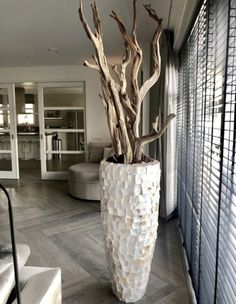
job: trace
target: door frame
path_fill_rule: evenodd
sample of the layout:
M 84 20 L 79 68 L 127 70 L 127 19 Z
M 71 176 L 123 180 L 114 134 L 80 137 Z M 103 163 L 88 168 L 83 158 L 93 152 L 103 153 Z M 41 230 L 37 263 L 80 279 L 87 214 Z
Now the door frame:
M 1 150 L 1 153 L 9 153 L 11 156 L 12 170 L 10 171 L 0 171 L 0 179 L 19 179 L 19 171 L 18 154 L 18 150 L 17 129 L 16 113 L 15 92 L 15 85 L 12 83 L 9 83 L 5 84 L 0 84 L 0 88 L 6 89 L 8 90 L 9 106 L 10 126 L 10 130 L 8 131 L 1 131 L 1 132 L 10 134 L 10 150 Z
M 68 180 L 68 173 L 59 171 L 55 172 L 51 171 L 47 171 L 46 135 L 44 134 L 49 130 L 45 128 L 45 122 L 44 111 L 51 107 L 44 107 L 44 88 L 49 88 L 72 87 L 78 87 L 83 82 L 84 98 L 84 107 L 83 105 L 84 113 L 84 138 L 86 144 L 87 141 L 86 134 L 86 117 L 85 88 L 85 81 L 63 81 L 61 82 L 42 82 L 38 83 L 38 102 L 39 122 L 40 144 L 40 148 L 41 170 L 41 180 Z M 86 152 L 65 151 L 61 151 L 60 154 L 77 154 L 84 153 Z M 60 129 L 60 132 L 64 132 L 67 133 L 75 131 L 81 131 L 78 129 Z M 78 107 L 68 107 L 68 109 L 76 110 L 80 109 L 79 105 Z M 59 109 L 63 110 L 67 107 L 58 107 L 55 109 Z M 56 131 L 53 128 L 52 131 Z M 85 149 L 87 145 L 85 144 Z

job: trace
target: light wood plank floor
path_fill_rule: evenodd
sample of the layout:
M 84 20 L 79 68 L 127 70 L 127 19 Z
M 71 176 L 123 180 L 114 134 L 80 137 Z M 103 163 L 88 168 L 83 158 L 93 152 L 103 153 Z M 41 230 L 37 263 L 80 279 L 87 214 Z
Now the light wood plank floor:
M 67 183 L 62 181 L 45 181 L 24 179 L 20 181 L 1 181 L 9 190 L 13 202 L 16 231 L 16 238 L 18 243 L 27 243 L 30 247 L 32 252 L 27 265 L 50 267 L 62 267 L 62 282 L 63 304 L 111 304 L 120 303 L 113 295 L 110 288 L 105 258 L 101 228 L 99 203 L 76 200 L 67 194 Z M 172 220 L 167 223 L 160 221 L 156 246 L 149 283 L 146 295 L 138 304 L 166 304 L 173 303 L 184 304 L 191 303 L 186 282 L 186 275 L 183 264 L 182 248 L 176 220 Z M 6 202 L 1 192 L 0 197 L 0 239 L 5 242 L 9 241 L 9 233 L 8 220 L 6 214 Z

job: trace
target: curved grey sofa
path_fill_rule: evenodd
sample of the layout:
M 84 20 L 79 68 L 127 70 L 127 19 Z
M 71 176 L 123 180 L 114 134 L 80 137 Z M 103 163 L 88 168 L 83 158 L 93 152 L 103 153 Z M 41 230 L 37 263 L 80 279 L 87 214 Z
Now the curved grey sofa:
M 100 163 L 102 159 L 107 158 L 113 154 L 113 150 L 110 143 L 98 142 L 90 142 L 88 146 L 88 162 L 80 163 L 74 165 L 69 168 L 68 175 L 68 180 L 69 194 L 74 197 L 85 200 L 91 200 L 100 201 L 100 194 L 99 173 Z
M 86 200 L 100 200 L 100 192 L 99 175 L 99 171 L 100 163 L 80 163 L 70 167 L 68 173 L 68 179 L 69 193 L 74 197 Z

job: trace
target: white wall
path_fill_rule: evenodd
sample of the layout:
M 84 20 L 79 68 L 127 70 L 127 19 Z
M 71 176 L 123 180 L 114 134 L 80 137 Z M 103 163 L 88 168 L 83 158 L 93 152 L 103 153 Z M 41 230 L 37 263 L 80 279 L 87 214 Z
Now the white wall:
M 87 141 L 101 140 L 110 141 L 109 131 L 108 130 L 105 112 L 104 108 L 99 98 L 98 94 L 100 91 L 100 86 L 99 75 L 94 71 L 92 71 L 83 66 L 48 66 L 44 67 L 30 67 L 0 68 L 0 83 L 42 82 L 72 81 L 85 81 L 86 103 L 86 117 L 87 137 Z
M 111 141 L 106 118 L 105 110 L 98 95 L 101 90 L 99 77 L 98 73 L 83 66 L 47 66 L 43 67 L 20 67 L 0 68 L 0 83 L 42 82 L 73 81 L 85 81 L 86 105 L 86 118 L 87 138 L 87 142 L 94 141 Z M 144 77 L 144 82 L 150 75 L 150 43 L 142 44 L 142 47 L 144 52 L 142 68 Z M 146 134 L 149 132 L 149 91 L 144 101 L 142 122 L 143 124 L 143 133 Z M 147 155 L 149 152 L 149 148 L 146 144 L 144 151 Z
M 175 30 L 174 35 L 175 33 L 174 42 L 174 47 L 173 45 L 174 50 L 178 52 L 181 48 L 188 33 L 189 32 L 192 20 L 195 14 L 200 2 L 200 0 L 185 0 L 185 3 L 182 4 L 182 14 L 181 16 L 177 16 L 173 15 L 172 18 L 179 18 L 178 26 Z M 178 0 L 175 0 L 176 3 L 173 3 L 174 7 L 176 5 L 177 7 L 178 3 Z

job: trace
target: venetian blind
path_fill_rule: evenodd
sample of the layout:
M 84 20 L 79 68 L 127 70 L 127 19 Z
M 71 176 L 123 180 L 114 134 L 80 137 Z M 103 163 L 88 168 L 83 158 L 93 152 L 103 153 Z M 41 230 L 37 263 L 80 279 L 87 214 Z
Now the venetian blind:
M 188 261 L 194 289 L 199 303 L 236 303 L 236 219 L 235 154 L 236 114 L 235 115 L 236 92 L 236 0 L 204 0 L 189 37 L 182 50 L 180 56 L 177 116 L 178 173 L 178 201 L 180 222 Z

